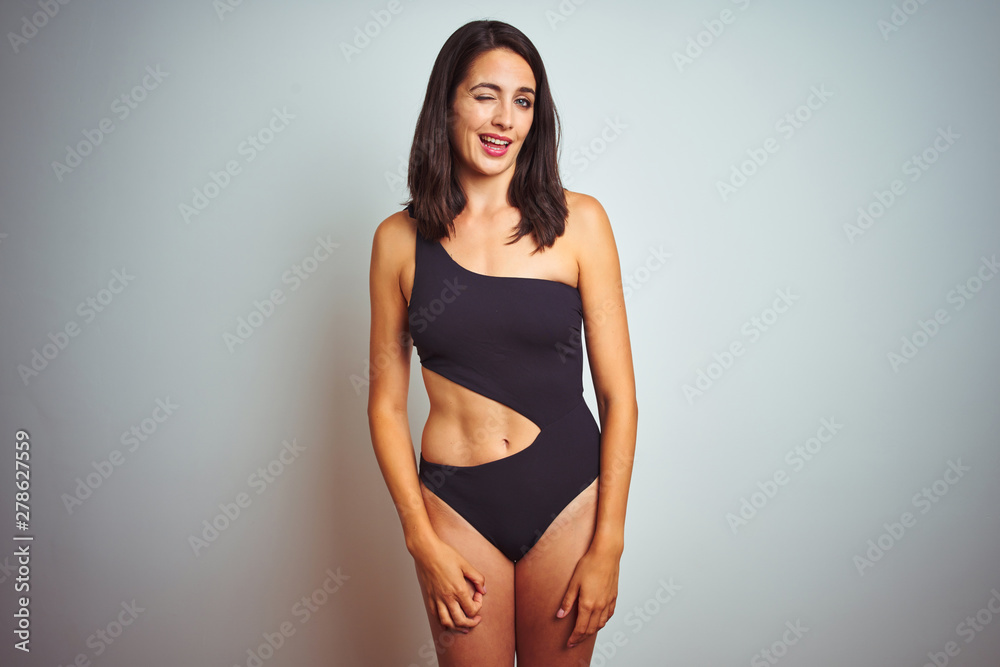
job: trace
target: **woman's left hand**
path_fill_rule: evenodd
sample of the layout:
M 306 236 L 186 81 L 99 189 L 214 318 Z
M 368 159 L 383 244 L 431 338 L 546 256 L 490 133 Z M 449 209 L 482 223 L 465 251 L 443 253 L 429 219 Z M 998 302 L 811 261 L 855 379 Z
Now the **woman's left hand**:
M 556 616 L 561 619 L 567 615 L 576 600 L 578 608 L 576 624 L 567 646 L 572 647 L 603 628 L 614 612 L 617 597 L 620 553 L 596 549 L 591 547 L 578 562 Z

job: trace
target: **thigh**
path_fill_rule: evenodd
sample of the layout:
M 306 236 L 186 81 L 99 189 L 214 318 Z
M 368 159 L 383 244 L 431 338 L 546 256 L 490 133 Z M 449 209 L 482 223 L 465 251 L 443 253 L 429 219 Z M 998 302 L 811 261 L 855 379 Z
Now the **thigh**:
M 598 480 L 595 481 L 564 508 L 528 553 L 516 563 L 514 573 L 516 642 L 518 667 L 563 667 L 589 665 L 596 641 L 596 634 L 571 649 L 566 647 L 577 620 L 577 604 L 563 619 L 555 618 L 577 563 L 589 548 L 596 526 Z
M 438 661 L 439 667 L 511 667 L 514 663 L 514 616 L 513 563 L 451 507 L 421 483 L 421 490 L 432 526 L 441 540 L 454 548 L 482 573 L 486 581 L 486 592 L 480 612 L 482 621 L 467 634 L 448 630 L 441 626 L 436 611 L 424 600 Z M 420 579 L 421 595 L 424 590 L 424 582 Z

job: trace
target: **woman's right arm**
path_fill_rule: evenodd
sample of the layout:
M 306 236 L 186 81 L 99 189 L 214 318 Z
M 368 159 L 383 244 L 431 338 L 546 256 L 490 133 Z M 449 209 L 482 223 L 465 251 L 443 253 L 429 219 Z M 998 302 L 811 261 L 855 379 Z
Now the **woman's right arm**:
M 413 252 L 414 237 L 408 221 L 392 215 L 378 226 L 374 235 L 370 272 L 371 318 L 368 418 L 375 455 L 402 524 L 406 545 L 424 579 L 424 593 L 428 603 L 437 613 L 443 627 L 466 632 L 481 621 L 479 614 L 485 590 L 485 579 L 466 559 L 439 538 L 432 527 L 422 496 L 409 428 L 407 406 L 412 340 L 409 335 L 406 301 L 401 289 L 401 270 Z
M 394 220 L 391 216 L 378 226 L 374 235 L 370 271 L 370 290 L 371 306 L 369 396 L 367 411 L 372 441 L 376 457 L 401 521 L 407 548 L 411 553 L 436 536 L 431 525 L 421 494 L 408 423 L 407 402 L 412 344 L 408 331 L 407 305 L 400 287 L 400 275 L 407 238 L 400 228 L 393 228 Z

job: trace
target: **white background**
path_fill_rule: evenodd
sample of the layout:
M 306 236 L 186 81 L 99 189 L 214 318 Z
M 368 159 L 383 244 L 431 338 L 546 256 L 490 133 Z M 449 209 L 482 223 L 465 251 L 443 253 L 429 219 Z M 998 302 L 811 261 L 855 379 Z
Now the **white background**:
M 1000 552 L 998 427 L 1000 283 L 985 263 L 1000 253 L 997 211 L 999 7 L 986 1 L 872 2 L 453 2 L 349 3 L 246 0 L 236 7 L 210 2 L 69 2 L 50 18 L 28 0 L 0 8 L 2 162 L 0 236 L 2 505 L 13 537 L 15 431 L 31 435 L 31 656 L 13 650 L 15 544 L 0 548 L 4 664 L 68 665 L 81 653 L 95 665 L 239 665 L 285 622 L 295 631 L 264 665 L 427 665 L 430 633 L 397 517 L 373 456 L 367 425 L 368 268 L 373 230 L 407 198 L 401 173 L 434 57 L 450 33 L 469 20 L 496 17 L 523 30 L 542 52 L 564 128 L 561 159 L 566 187 L 598 197 L 612 218 L 623 270 L 641 412 L 617 611 L 599 637 L 593 665 L 763 665 L 765 648 L 788 666 L 922 666 L 954 640 L 952 666 L 995 667 L 999 650 Z M 316 250 L 320 238 L 338 246 L 298 285 L 283 276 Z M 56 168 L 106 117 L 115 128 L 68 170 Z M 428 408 L 414 357 L 410 418 L 416 443 Z M 132 601 L 143 610 L 110 645 L 97 638 Z M 254 476 L 294 440 L 301 450 L 268 483 Z M 251 501 L 229 525 L 219 509 L 242 494 Z M 294 605 L 314 592 L 323 603 L 306 621 Z M 239 169 L 224 188 L 206 188 L 231 159 Z M 250 314 L 278 288 L 283 300 L 258 317 Z M 787 623 L 809 629 L 791 645 L 782 643 Z M 195 548 L 207 520 L 225 528 Z M 254 155 L 241 142 L 258 135 L 270 142 Z M 792 295 L 792 306 L 771 312 L 779 291 Z M 339 578 L 336 593 L 320 593 L 330 570 Z M 856 228 L 860 206 L 880 215 Z M 194 216 L 195 189 L 212 196 Z M 233 343 L 241 317 L 257 322 Z M 819 429 L 824 418 L 841 425 L 833 437 Z M 78 305 L 102 298 L 101 312 Z M 794 448 L 814 448 L 808 462 Z

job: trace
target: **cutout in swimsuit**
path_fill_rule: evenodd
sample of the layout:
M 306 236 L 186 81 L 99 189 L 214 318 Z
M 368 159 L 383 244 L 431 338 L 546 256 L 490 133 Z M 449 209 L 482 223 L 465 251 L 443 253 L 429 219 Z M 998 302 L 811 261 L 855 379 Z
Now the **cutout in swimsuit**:
M 582 302 L 578 289 L 559 281 L 536 278 L 491 276 L 470 271 L 459 265 L 439 242 L 427 240 L 417 231 L 414 281 L 408 311 L 410 332 L 423 367 L 466 388 L 508 406 L 534 423 L 541 431 L 528 447 L 505 457 L 475 466 L 454 466 L 428 461 L 420 454 L 419 477 L 427 487 L 465 519 L 511 561 L 517 561 L 530 550 L 562 510 L 600 475 L 600 429 L 582 395 Z

